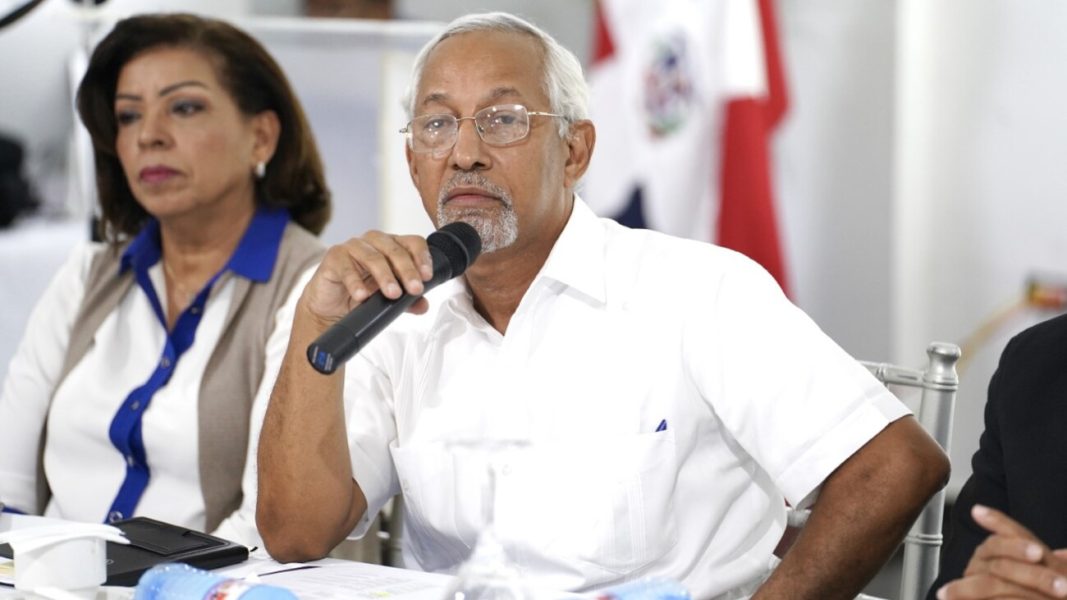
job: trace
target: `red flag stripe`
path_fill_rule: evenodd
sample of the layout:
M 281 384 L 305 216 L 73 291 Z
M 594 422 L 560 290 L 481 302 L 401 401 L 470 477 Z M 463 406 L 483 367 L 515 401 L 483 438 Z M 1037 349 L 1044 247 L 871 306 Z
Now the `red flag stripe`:
M 774 277 L 785 292 L 789 293 L 786 271 L 780 247 L 772 191 L 768 150 L 768 131 L 763 103 L 755 98 L 730 101 L 726 108 L 725 129 L 723 133 L 724 148 L 721 177 L 721 195 L 717 237 L 718 244 L 742 253 L 759 263 Z
M 721 245 L 739 251 L 761 264 L 777 281 L 785 293 L 789 293 L 787 274 L 781 250 L 774 205 L 769 152 L 770 132 L 784 113 L 787 105 L 784 79 L 781 67 L 771 0 L 758 0 L 767 73 L 768 96 L 764 98 L 745 98 L 729 101 L 726 107 L 722 140 L 723 148 L 720 176 L 720 207 L 717 224 L 717 242 Z
M 595 35 L 593 53 L 593 64 L 598 63 L 614 55 L 615 49 L 607 23 L 602 0 L 597 0 L 594 7 L 595 9 L 594 19 Z

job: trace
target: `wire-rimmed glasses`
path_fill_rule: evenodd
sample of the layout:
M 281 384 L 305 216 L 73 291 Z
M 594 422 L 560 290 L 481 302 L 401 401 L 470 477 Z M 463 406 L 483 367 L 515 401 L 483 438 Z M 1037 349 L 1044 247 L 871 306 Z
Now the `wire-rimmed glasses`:
M 563 118 L 563 115 L 545 112 L 530 111 L 522 104 L 506 104 L 490 106 L 480 110 L 470 117 L 459 117 L 449 114 L 429 114 L 415 117 L 399 132 L 406 135 L 410 149 L 417 153 L 434 153 L 436 157 L 444 154 L 453 147 L 457 140 L 460 123 L 465 120 L 474 120 L 475 129 L 483 142 L 495 146 L 504 146 L 523 140 L 530 132 L 530 116 L 541 116 Z

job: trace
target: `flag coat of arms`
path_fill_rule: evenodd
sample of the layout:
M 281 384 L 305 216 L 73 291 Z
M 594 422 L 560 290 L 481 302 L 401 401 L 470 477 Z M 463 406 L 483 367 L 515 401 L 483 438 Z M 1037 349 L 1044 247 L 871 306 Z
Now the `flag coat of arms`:
M 598 0 L 596 20 L 596 45 L 590 75 L 592 117 L 597 126 L 597 148 L 584 182 L 583 197 L 600 215 L 613 217 L 630 226 L 646 227 L 679 236 L 713 242 L 743 252 L 764 266 L 786 290 L 786 272 L 781 253 L 773 200 L 768 149 L 769 136 L 786 108 L 785 88 L 778 55 L 771 0 Z

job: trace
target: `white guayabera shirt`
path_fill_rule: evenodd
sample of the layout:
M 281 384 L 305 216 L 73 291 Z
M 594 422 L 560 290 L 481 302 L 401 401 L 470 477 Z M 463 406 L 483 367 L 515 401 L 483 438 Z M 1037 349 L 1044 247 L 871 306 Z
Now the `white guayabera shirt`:
M 448 444 L 459 439 L 522 439 L 530 446 L 504 454 L 495 505 L 496 528 L 510 558 L 542 588 L 582 591 L 654 574 L 679 580 L 699 599 L 753 587 L 774 563 L 772 552 L 785 527 L 785 503 L 805 505 L 835 468 L 892 421 L 909 411 L 784 296 L 769 275 L 742 255 L 710 245 L 622 227 L 597 217 L 578 199 L 574 211 L 548 259 L 501 336 L 476 312 L 463 282 L 453 281 L 430 293 L 431 314 L 403 316 L 351 361 L 346 370 L 345 404 L 354 473 L 369 502 L 371 518 L 387 499 L 402 491 L 406 505 L 405 566 L 451 573 L 468 557 L 482 522 L 484 462 Z

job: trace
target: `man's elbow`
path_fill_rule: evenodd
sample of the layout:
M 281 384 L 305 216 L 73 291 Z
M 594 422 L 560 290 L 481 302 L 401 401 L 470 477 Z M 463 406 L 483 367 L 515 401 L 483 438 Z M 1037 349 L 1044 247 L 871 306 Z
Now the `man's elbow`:
M 903 468 L 910 474 L 916 496 L 924 503 L 947 485 L 951 472 L 951 465 L 950 460 L 946 453 L 931 437 L 923 435 L 924 439 L 913 444 L 909 452 L 901 453 L 905 456 Z
M 305 498 L 300 502 L 294 497 L 290 503 L 273 501 L 270 494 L 261 494 L 257 500 L 256 521 L 265 549 L 276 560 L 283 563 L 313 561 L 324 557 L 346 538 L 367 512 L 367 503 L 360 491 L 354 498 L 347 498 L 342 502 L 332 503 L 321 497 L 316 501 Z M 313 511 L 306 510 L 308 505 L 319 507 Z
M 305 562 L 321 559 L 331 551 L 336 543 L 324 536 L 314 534 L 311 527 L 297 519 L 274 518 L 261 509 L 257 514 L 257 526 L 265 548 L 269 555 L 280 563 Z
M 929 464 L 930 478 L 932 489 L 931 495 L 941 490 L 948 484 L 951 473 L 951 463 L 949 457 L 939 445 L 930 457 Z
M 268 538 L 267 534 L 263 536 L 264 546 L 269 555 L 279 563 L 301 563 L 314 561 L 325 557 L 334 546 L 321 543 L 321 540 L 301 539 L 290 536 L 278 538 Z

